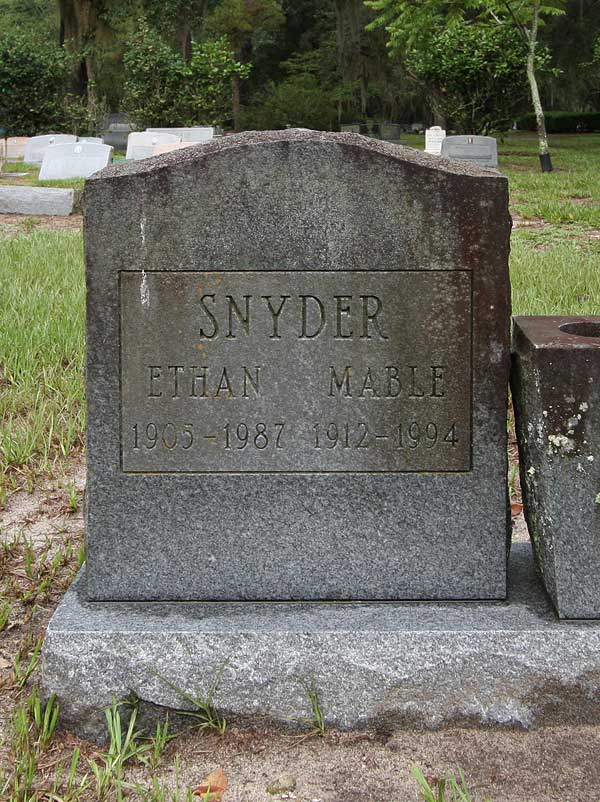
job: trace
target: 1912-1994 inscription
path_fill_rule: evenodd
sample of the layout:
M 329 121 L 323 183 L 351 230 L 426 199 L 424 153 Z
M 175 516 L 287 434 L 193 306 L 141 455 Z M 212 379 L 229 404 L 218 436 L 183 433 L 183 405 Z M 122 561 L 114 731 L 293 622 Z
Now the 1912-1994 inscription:
M 126 472 L 440 472 L 471 470 L 471 277 L 467 271 L 435 271 L 343 272 L 228 271 L 224 272 L 122 272 L 121 277 L 122 469 Z

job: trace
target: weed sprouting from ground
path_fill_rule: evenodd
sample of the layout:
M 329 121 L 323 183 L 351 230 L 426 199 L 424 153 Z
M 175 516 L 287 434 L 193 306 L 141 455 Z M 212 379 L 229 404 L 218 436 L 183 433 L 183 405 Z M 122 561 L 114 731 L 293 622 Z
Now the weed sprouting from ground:
M 213 730 L 222 735 L 227 731 L 227 721 L 214 703 L 214 697 L 227 664 L 223 664 L 217 672 L 207 692 L 198 691 L 191 693 L 185 691 L 167 678 L 157 672 L 153 672 L 155 676 L 178 694 L 182 700 L 191 705 L 191 710 L 179 711 L 181 715 L 190 717 L 194 722 L 194 726 L 201 729 Z
M 463 772 L 459 769 L 457 770 L 458 778 L 452 774 L 447 774 L 440 777 L 430 778 L 426 778 L 422 772 L 417 766 L 412 766 L 411 773 L 417 782 L 420 790 L 419 795 L 422 802 L 476 802 L 467 786 Z

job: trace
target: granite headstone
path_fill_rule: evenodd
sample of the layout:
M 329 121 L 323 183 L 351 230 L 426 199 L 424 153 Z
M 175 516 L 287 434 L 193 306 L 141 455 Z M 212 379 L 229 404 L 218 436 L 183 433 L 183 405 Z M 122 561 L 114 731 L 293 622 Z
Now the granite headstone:
M 88 474 L 86 514 L 87 558 L 85 593 L 89 600 L 498 599 L 505 597 L 507 548 L 506 457 L 509 304 L 507 180 L 499 174 L 355 135 L 290 130 L 243 134 L 172 152 L 148 161 L 115 163 L 86 183 Z
M 520 456 L 524 510 L 536 557 L 546 588 L 561 618 L 600 618 L 600 413 L 600 317 L 577 318 L 557 317 L 515 317 L 513 331 L 513 370 L 511 378 Z
M 451 159 L 458 160 L 465 160 L 473 162 L 485 167 L 491 167 L 496 168 L 498 165 L 498 157 L 497 142 L 495 138 L 486 136 L 470 135 L 458 135 L 454 136 L 447 136 L 442 140 L 441 147 L 441 156 Z

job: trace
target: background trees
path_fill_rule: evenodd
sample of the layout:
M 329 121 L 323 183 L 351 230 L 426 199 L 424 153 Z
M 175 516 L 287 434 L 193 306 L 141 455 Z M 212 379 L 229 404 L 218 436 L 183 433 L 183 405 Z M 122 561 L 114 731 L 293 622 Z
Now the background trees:
M 43 44 L 61 49 L 68 61 L 69 79 L 63 84 L 60 106 L 81 129 L 98 127 L 105 111 L 124 110 L 143 121 L 166 124 L 219 121 L 231 127 L 284 127 L 288 125 L 329 128 L 366 118 L 404 122 L 443 123 L 457 131 L 486 131 L 505 128 L 532 108 L 531 68 L 527 79 L 528 53 L 542 108 L 555 111 L 600 112 L 600 5 L 594 0 L 475 0 L 195 0 L 7 0 L 0 0 L 0 38 L 21 36 L 20 51 L 32 53 Z M 40 132 L 49 126 L 44 104 L 39 103 L 30 124 Z M 27 94 L 28 66 L 13 76 L 21 92 Z M 48 92 L 52 97 L 57 83 L 50 82 Z M 4 99 L 5 116 L 10 112 Z

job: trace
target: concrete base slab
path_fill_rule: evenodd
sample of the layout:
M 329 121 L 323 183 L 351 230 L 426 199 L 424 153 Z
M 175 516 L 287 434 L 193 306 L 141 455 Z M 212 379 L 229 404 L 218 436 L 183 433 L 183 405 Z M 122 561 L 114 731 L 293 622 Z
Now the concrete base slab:
M 0 186 L 0 213 L 5 214 L 48 215 L 67 216 L 75 212 L 82 192 L 70 189 L 22 186 Z
M 435 728 L 450 725 L 534 726 L 546 724 L 600 723 L 600 621 L 559 621 L 535 571 L 530 544 L 514 544 L 510 561 L 508 602 L 380 603 L 159 603 L 87 602 L 83 599 L 84 577 L 79 576 L 50 621 L 43 651 L 43 681 L 46 692 L 58 695 L 64 722 L 85 736 L 99 738 L 104 729 L 101 709 L 114 698 L 121 699 L 133 692 L 143 702 L 175 709 L 191 709 L 173 686 L 192 693 L 206 693 L 215 679 L 220 676 L 213 703 L 230 719 L 264 725 L 265 720 L 288 727 L 310 713 L 305 684 L 314 683 L 326 724 L 344 729 L 375 727 L 389 730 L 401 727 Z

